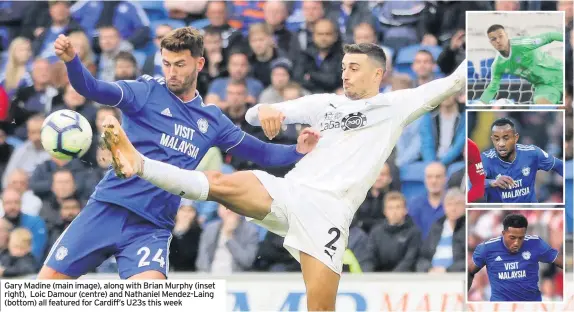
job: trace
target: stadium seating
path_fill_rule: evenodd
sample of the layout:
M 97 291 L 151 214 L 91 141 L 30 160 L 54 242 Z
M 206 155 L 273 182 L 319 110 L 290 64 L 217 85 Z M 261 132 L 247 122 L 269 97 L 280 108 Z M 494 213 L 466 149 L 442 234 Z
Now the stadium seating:
M 418 51 L 422 50 L 426 50 L 430 52 L 433 56 L 435 62 L 442 51 L 442 47 L 434 46 L 412 45 L 403 48 L 399 50 L 396 54 L 394 69 L 398 72 L 408 74 L 414 79 L 415 75 L 411 67 L 415 56 Z M 435 75 L 440 75 L 440 69 L 436 66 L 434 71 Z
M 140 69 L 143 68 L 147 55 L 145 52 L 139 51 L 133 51 L 132 55 L 133 54 L 136 60 L 138 68 Z
M 158 19 L 160 20 L 155 20 L 149 24 L 151 24 L 150 28 L 151 27 L 152 29 L 156 29 L 158 25 L 165 24 L 172 26 L 170 27 L 177 28 L 184 27 L 186 26 L 184 22 L 179 20 L 173 19 Z
M 426 167 L 426 163 L 422 162 L 416 162 L 411 164 L 402 166 L 400 169 L 401 191 L 406 198 L 411 198 L 418 195 L 426 192 L 424 181 L 424 168 Z
M 150 21 L 152 21 L 169 18 L 167 12 L 164 7 L 163 1 L 146 1 L 148 0 L 142 1 L 140 0 L 139 3 L 144 10 L 147 14 Z

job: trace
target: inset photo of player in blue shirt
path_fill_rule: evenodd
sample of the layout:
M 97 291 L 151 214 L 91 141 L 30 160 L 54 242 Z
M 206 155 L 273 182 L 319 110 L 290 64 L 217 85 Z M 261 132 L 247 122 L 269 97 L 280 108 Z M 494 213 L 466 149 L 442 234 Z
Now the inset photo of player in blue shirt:
M 548 271 L 562 270 L 563 266 L 563 259 L 562 252 L 550 246 L 544 239 L 537 235 L 528 235 L 528 219 L 521 213 L 512 213 L 504 216 L 502 235 L 487 240 L 479 244 L 475 248 L 467 270 L 468 276 L 468 285 L 469 293 L 475 279 L 475 275 L 485 267 L 490 291 L 489 301 L 508 301 L 512 302 L 533 301 L 542 301 L 543 295 L 539 287 L 540 275 L 540 263 L 554 264 Z M 483 288 L 488 288 L 483 278 L 474 287 Z M 533 228 L 538 230 L 545 227 L 541 224 L 532 224 Z M 536 217 L 535 212 L 531 216 Z M 564 216 L 561 211 L 559 215 Z M 540 234 L 544 233 L 541 229 Z
M 509 110 L 501 111 L 484 110 L 468 112 L 469 123 L 475 126 L 468 129 L 469 138 L 476 142 L 481 152 L 480 157 L 485 175 L 484 186 L 484 203 L 525 204 L 543 203 L 559 205 L 564 203 L 564 170 L 563 166 L 564 148 L 564 115 L 563 111 L 531 111 Z

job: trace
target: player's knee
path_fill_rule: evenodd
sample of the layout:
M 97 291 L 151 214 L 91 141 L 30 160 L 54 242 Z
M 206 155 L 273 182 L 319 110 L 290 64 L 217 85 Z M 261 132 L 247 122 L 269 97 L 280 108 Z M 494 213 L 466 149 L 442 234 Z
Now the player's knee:
M 205 173 L 208 179 L 210 187 L 209 192 L 210 197 L 217 199 L 224 199 L 229 196 L 239 193 L 239 185 L 233 175 L 225 174 L 215 171 L 206 171 Z
M 307 288 L 307 307 L 308 311 L 334 311 L 336 304 L 336 293 L 332 294 L 331 292 L 326 291 L 320 287 Z
M 315 279 L 306 281 L 307 297 L 307 303 L 309 311 L 334 311 L 335 307 L 338 286 L 338 284 L 325 285 L 325 279 L 321 278 L 317 278 Z
M 151 271 L 147 271 L 132 275 L 127 279 L 134 280 L 164 280 L 167 278 L 166 277 L 162 272 L 150 270 Z

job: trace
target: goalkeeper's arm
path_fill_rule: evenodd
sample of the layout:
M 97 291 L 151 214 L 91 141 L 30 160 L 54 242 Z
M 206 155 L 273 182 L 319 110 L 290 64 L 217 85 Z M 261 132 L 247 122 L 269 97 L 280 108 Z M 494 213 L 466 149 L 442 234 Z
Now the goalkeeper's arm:
M 488 85 L 485 89 L 480 98 L 480 101 L 485 104 L 488 104 L 495 96 L 499 90 L 500 89 L 500 85 L 502 73 L 501 71 L 497 70 L 497 64 L 496 60 L 495 60 L 492 65 L 491 70 L 492 76 L 491 74 L 491 79 Z
M 516 38 L 511 41 L 511 45 L 518 46 L 528 50 L 532 50 L 548 44 L 555 41 L 563 42 L 563 34 L 560 32 L 546 32 L 548 33 L 543 33 L 535 36 L 523 37 Z

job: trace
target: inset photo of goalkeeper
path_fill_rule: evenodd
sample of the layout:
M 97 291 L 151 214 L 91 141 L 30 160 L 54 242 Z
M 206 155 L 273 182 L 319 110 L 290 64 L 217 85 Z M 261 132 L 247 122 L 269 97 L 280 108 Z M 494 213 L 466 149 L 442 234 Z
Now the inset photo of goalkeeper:
M 466 11 L 466 50 L 468 63 L 467 99 L 469 105 L 492 105 L 499 106 L 522 105 L 560 105 L 564 104 L 565 69 L 565 12 L 531 11 L 482 11 Z
M 487 110 L 467 110 L 467 148 L 466 152 L 468 184 L 468 204 L 495 205 L 541 205 L 558 206 L 564 204 L 565 186 L 564 177 L 565 137 L 565 115 L 563 110 L 485 109 Z
M 555 303 L 562 302 L 565 297 L 565 278 L 568 264 L 572 255 L 565 252 L 565 218 L 564 209 L 534 209 L 506 210 L 498 208 L 484 210 L 466 210 L 467 228 L 467 302 L 551 302 Z M 516 311 L 522 311 L 519 307 Z

